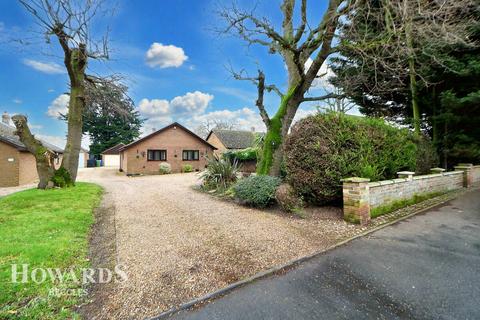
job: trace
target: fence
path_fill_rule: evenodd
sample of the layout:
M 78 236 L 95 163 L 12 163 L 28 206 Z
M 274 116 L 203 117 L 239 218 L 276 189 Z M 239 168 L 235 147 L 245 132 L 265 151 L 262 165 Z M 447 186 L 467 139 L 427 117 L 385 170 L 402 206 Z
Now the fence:
M 398 172 L 399 178 L 397 179 L 372 182 L 368 179 L 356 177 L 343 179 L 343 190 L 344 216 L 345 220 L 355 223 L 367 224 L 370 220 L 373 213 L 380 212 L 385 209 L 391 207 L 395 204 L 399 205 L 410 202 L 415 199 L 419 199 L 443 193 L 454 190 L 471 187 L 474 184 L 480 183 L 480 166 L 474 166 L 471 164 L 460 164 L 455 167 L 455 171 L 447 172 L 441 168 L 437 168 L 431 169 L 432 173 L 427 175 L 414 176 L 415 172 Z

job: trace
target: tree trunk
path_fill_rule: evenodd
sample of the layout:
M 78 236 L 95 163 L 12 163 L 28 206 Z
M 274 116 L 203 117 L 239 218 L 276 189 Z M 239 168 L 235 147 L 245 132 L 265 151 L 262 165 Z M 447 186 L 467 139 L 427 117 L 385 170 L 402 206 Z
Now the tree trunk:
M 415 68 L 415 61 L 413 51 L 412 27 L 412 23 L 408 22 L 405 29 L 406 43 L 409 50 L 409 54 L 408 61 L 409 69 L 410 87 L 412 106 L 414 127 L 415 135 L 420 136 L 420 115 L 418 99 L 418 92 L 416 79 Z
M 260 161 L 257 167 L 257 174 L 264 175 L 279 176 L 281 172 L 281 168 L 283 159 L 283 144 L 286 137 L 294 116 L 300 104 L 300 100 L 295 97 L 298 86 L 295 86 L 290 88 L 286 95 L 283 96 L 277 112 L 270 120 L 265 137 Z
M 69 65 L 70 87 L 71 85 L 68 113 L 68 126 L 67 141 L 62 162 L 62 168 L 67 170 L 73 183 L 75 182 L 77 176 L 79 156 L 83 132 L 83 113 L 85 106 L 85 71 L 87 63 L 87 56 L 84 46 L 80 46 L 79 49 L 72 49 L 70 59 L 66 60 Z
M 53 164 L 53 160 L 54 156 L 52 152 L 43 146 L 41 142 L 34 137 L 31 133 L 27 124 L 27 118 L 22 115 L 14 115 L 12 119 L 17 129 L 15 133 L 20 137 L 20 141 L 25 145 L 28 151 L 34 155 L 36 161 L 36 165 L 39 178 L 38 189 L 46 189 L 48 186 L 48 184 L 52 179 L 54 175 L 55 171 Z

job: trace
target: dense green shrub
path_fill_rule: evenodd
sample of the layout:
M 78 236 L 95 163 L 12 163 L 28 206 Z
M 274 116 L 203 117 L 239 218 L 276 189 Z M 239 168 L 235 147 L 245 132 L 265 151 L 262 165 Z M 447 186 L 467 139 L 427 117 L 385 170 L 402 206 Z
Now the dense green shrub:
M 74 185 L 73 181 L 71 178 L 70 174 L 65 168 L 61 167 L 59 169 L 55 171 L 54 175 L 51 180 L 53 182 L 54 186 L 62 188 L 72 186 Z
M 182 172 L 187 173 L 192 172 L 193 170 L 193 166 L 189 164 L 186 164 L 182 166 Z
M 159 166 L 159 173 L 162 174 L 170 174 L 171 172 L 171 166 L 170 164 L 166 162 L 161 162 Z
M 316 203 L 321 204 L 341 199 L 341 178 L 355 176 L 369 178 L 373 181 L 386 179 L 395 178 L 398 171 L 406 170 L 415 171 L 417 157 L 417 147 L 410 132 L 406 129 L 399 129 L 392 126 L 380 119 L 352 116 L 334 113 L 327 113 L 308 117 L 301 120 L 293 128 L 285 143 L 285 161 L 287 173 L 287 180 L 304 199 Z
M 272 203 L 275 199 L 275 193 L 277 189 L 281 182 L 279 178 L 270 176 L 266 176 L 262 175 L 258 176 L 254 175 L 240 180 L 233 187 L 236 198 L 241 202 L 248 205 L 261 208 L 266 207 Z
M 304 206 L 302 197 L 298 196 L 294 189 L 288 184 L 284 183 L 279 186 L 276 191 L 275 196 L 276 199 L 281 208 L 285 211 L 297 214 L 302 215 L 303 206 Z
M 223 154 L 223 157 L 232 161 L 235 160 L 241 161 L 256 160 L 257 158 L 258 148 L 251 147 L 245 149 L 234 151 L 228 151 Z
M 217 190 L 225 190 L 229 188 L 237 179 L 237 175 L 239 171 L 238 164 L 236 161 L 231 162 L 231 161 L 214 157 L 214 158 L 208 160 L 207 166 L 206 170 L 202 173 L 201 177 L 203 180 L 203 185 L 205 189 L 210 190 L 216 189 Z

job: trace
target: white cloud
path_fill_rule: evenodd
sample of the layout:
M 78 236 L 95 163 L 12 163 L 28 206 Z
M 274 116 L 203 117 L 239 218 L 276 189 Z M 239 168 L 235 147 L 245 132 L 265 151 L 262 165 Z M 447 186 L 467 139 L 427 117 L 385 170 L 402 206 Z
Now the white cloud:
M 14 102 L 16 104 L 21 104 L 23 101 L 20 99 L 16 98 L 11 101 Z
M 213 95 L 197 91 L 189 92 L 182 96 L 175 97 L 170 101 L 163 99 L 142 99 L 138 105 L 138 110 L 142 116 L 146 117 L 147 120 L 144 126 L 144 132 L 149 133 L 153 129 L 158 129 L 169 124 L 175 120 L 181 121 L 190 117 L 203 113 L 214 98 Z
M 50 62 L 42 62 L 34 60 L 28 59 L 24 59 L 23 62 L 25 65 L 29 66 L 38 71 L 48 74 L 60 74 L 65 73 L 65 69 L 61 66 L 58 64 Z
M 209 103 L 213 100 L 214 96 L 210 94 L 203 93 L 199 91 L 189 92 L 183 96 L 178 96 L 173 99 L 170 103 L 171 107 L 173 108 L 176 113 L 181 113 L 185 112 L 192 113 L 200 113 L 204 112 Z
M 220 120 L 233 123 L 237 126 L 238 129 L 245 130 L 251 130 L 251 128 L 255 128 L 255 131 L 265 131 L 266 128 L 258 112 L 251 108 L 245 107 L 240 109 L 234 110 L 229 110 L 227 109 L 214 111 L 202 114 L 196 115 L 190 118 L 185 120 L 185 124 L 192 129 L 196 127 L 200 124 L 209 121 Z
M 179 67 L 189 58 L 185 54 L 183 49 L 179 47 L 172 45 L 164 45 L 160 43 L 154 42 L 146 53 L 146 64 L 153 68 L 155 67 L 164 68 L 175 67 Z
M 48 108 L 47 115 L 54 118 L 58 118 L 60 114 L 66 114 L 68 110 L 69 99 L 69 95 L 65 94 L 61 94 L 56 98 L 54 99 Z
M 48 89 L 48 93 L 52 93 L 56 91 L 53 89 Z
M 153 116 L 161 114 L 168 114 L 170 109 L 169 101 L 162 99 L 154 99 L 150 100 L 146 99 L 142 99 L 139 104 L 139 110 L 142 114 L 146 116 L 153 115 Z
M 143 131 L 145 135 L 156 129 L 160 129 L 176 120 L 193 130 L 202 123 L 218 120 L 234 123 L 238 129 L 245 130 L 250 130 L 253 128 L 257 131 L 261 132 L 267 130 L 259 114 L 257 109 L 248 107 L 233 110 L 225 109 L 205 112 L 215 96 L 197 91 L 196 91 L 174 98 L 169 102 L 163 99 L 141 99 L 138 109 L 142 116 L 148 118 L 144 125 Z M 316 109 L 299 108 L 293 122 L 295 122 L 304 117 L 316 113 Z

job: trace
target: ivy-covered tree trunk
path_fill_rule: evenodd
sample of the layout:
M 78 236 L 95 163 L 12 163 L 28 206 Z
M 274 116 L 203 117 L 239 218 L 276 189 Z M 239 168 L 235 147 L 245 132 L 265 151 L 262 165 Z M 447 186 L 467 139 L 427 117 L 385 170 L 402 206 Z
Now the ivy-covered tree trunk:
M 291 87 L 287 94 L 282 97 L 280 105 L 276 114 L 270 119 L 264 141 L 260 161 L 257 165 L 257 174 L 279 176 L 281 171 L 283 156 L 283 144 L 296 112 L 301 102 L 294 97 L 296 91 L 296 87 Z
M 281 55 L 286 66 L 288 79 L 288 90 L 285 94 L 274 84 L 265 85 L 265 77 L 262 71 L 258 69 L 258 77 L 252 78 L 239 73 L 234 73 L 234 77 L 238 80 L 249 80 L 257 85 L 258 97 L 256 104 L 267 130 L 263 144 L 260 160 L 257 165 L 257 174 L 280 176 L 283 158 L 283 145 L 294 117 L 301 103 L 307 101 L 320 101 L 338 96 L 334 94 L 326 94 L 318 97 L 306 96 L 315 79 L 322 76 L 319 72 L 321 67 L 335 50 L 332 46 L 333 41 L 340 17 L 348 12 L 353 4 L 349 1 L 337 0 L 329 0 L 327 9 L 315 28 L 312 28 L 307 19 L 307 0 L 302 0 L 298 7 L 295 0 L 283 0 L 280 8 L 283 18 L 280 33 L 275 30 L 274 24 L 264 18 L 258 18 L 248 11 L 239 10 L 236 6 L 221 13 L 222 17 L 228 22 L 227 32 L 234 32 L 250 44 L 258 44 L 268 47 L 269 53 Z M 280 105 L 273 116 L 270 118 L 263 103 L 264 91 L 275 92 L 280 98 Z M 294 27 L 294 21 L 299 21 L 298 25 Z M 298 9 L 299 17 L 294 17 Z M 255 28 L 251 29 L 252 24 Z
M 28 151 L 34 155 L 36 161 L 36 165 L 39 178 L 38 188 L 43 190 L 47 188 L 55 173 L 55 170 L 53 164 L 53 160 L 54 156 L 51 151 L 44 147 L 41 142 L 32 135 L 27 124 L 27 118 L 22 115 L 14 115 L 12 119 L 16 128 L 16 133 L 19 137 L 21 142 L 25 145 Z
M 71 181 L 75 182 L 78 170 L 78 164 L 82 138 L 83 134 L 83 113 L 85 106 L 85 71 L 87 64 L 87 54 L 84 45 L 80 45 L 79 48 L 70 50 L 70 55 L 65 57 L 65 63 L 69 72 L 70 81 L 71 87 L 68 114 L 68 120 L 67 124 L 68 128 L 67 141 L 61 166 L 69 173 Z

